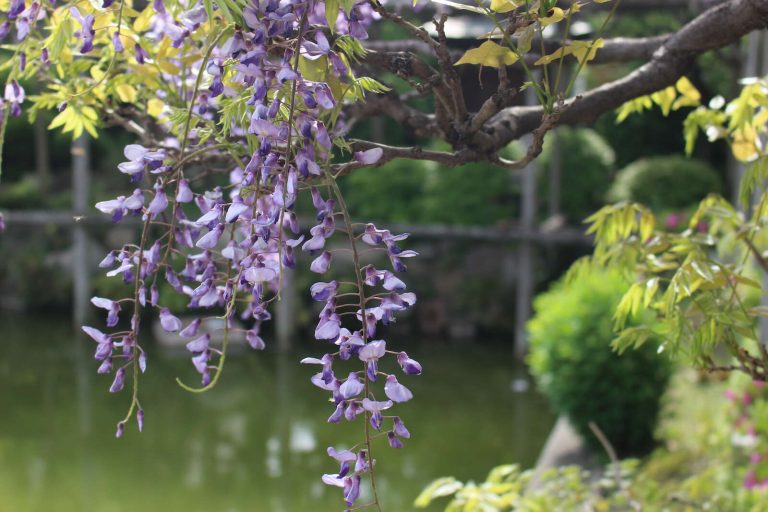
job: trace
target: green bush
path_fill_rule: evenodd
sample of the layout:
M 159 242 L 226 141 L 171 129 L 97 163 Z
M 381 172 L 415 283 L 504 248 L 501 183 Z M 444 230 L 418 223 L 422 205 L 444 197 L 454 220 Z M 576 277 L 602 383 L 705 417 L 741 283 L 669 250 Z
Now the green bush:
M 349 192 L 347 202 L 353 218 L 376 221 L 406 223 L 432 223 L 462 225 L 494 225 L 510 221 L 518 216 L 519 204 L 510 172 L 485 163 L 479 163 L 453 168 L 444 168 L 430 162 L 411 161 L 399 159 L 388 163 L 379 168 L 362 169 L 350 175 L 343 185 Z
M 608 195 L 610 201 L 630 201 L 639 202 L 655 210 L 685 208 L 693 205 L 711 193 L 720 193 L 722 188 L 720 177 L 712 167 L 705 162 L 680 156 L 659 156 L 637 160 L 620 171 Z
M 539 170 L 542 204 L 544 204 L 549 186 L 549 170 L 553 157 L 554 145 L 556 144 L 561 160 L 561 211 L 571 222 L 580 222 L 602 206 L 614 171 L 615 155 L 610 145 L 594 130 L 563 127 L 557 130 L 557 138 L 549 137 L 545 140 L 544 150 L 539 162 Z
M 368 221 L 380 221 L 405 223 L 412 222 L 421 216 L 421 207 L 426 169 L 423 162 L 400 159 L 388 163 L 379 168 L 361 169 L 349 175 L 342 185 L 349 192 L 345 197 L 351 213 L 355 219 L 364 219 Z
M 604 433 L 621 457 L 645 453 L 653 447 L 653 433 L 660 406 L 660 398 L 672 373 L 668 359 L 657 355 L 657 344 L 652 339 L 638 349 L 619 354 L 611 349 L 610 344 L 613 338 L 612 315 L 628 286 L 618 273 L 584 274 L 570 283 L 560 282 L 549 291 L 538 296 L 534 302 L 535 315 L 528 325 L 530 336 L 530 366 L 539 386 L 558 413 L 568 416 L 575 428 L 589 445 L 601 452 L 600 444 L 588 427 L 589 422 L 595 422 Z

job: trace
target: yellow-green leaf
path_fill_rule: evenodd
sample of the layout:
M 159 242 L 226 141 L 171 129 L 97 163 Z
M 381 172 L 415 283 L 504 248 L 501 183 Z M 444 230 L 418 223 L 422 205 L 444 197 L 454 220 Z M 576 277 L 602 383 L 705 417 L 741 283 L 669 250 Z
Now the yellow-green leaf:
M 541 18 L 539 20 L 542 26 L 545 27 L 551 24 L 556 23 L 562 21 L 565 17 L 565 13 L 562 8 L 557 7 L 553 7 L 550 12 L 549 16 Z
M 151 116 L 157 118 L 161 116 L 163 112 L 165 107 L 165 103 L 163 101 L 156 98 L 152 98 L 147 103 L 147 113 Z
M 588 62 L 594 59 L 598 50 L 604 46 L 604 39 L 600 38 L 593 41 L 572 41 L 572 53 L 580 63 Z
M 652 94 L 651 97 L 655 103 L 656 103 L 661 107 L 663 115 L 666 116 L 669 114 L 673 104 L 677 95 L 676 91 L 674 87 L 671 86 Z
M 136 101 L 137 95 L 137 91 L 132 85 L 128 84 L 120 84 L 115 87 L 118 96 L 122 102 L 128 103 L 132 103 Z
M 499 45 L 491 40 L 487 40 L 477 48 L 468 50 L 454 65 L 469 64 L 481 65 L 495 67 L 508 66 L 513 64 L 518 60 L 518 56 L 508 48 Z
M 334 33 L 337 18 L 339 13 L 339 0 L 325 0 L 324 4 L 326 20 L 327 20 L 329 29 Z
M 682 107 L 689 106 L 697 106 L 700 104 L 701 96 L 700 92 L 696 88 L 687 78 L 683 76 L 679 79 L 675 85 L 675 87 L 680 94 L 680 96 L 673 104 L 672 109 L 676 110 Z
M 418 508 L 425 508 L 431 503 L 433 499 L 451 495 L 462 488 L 462 483 L 451 477 L 443 477 L 434 481 L 427 487 L 421 493 L 414 502 L 414 506 Z
M 155 10 L 150 3 L 144 10 L 136 19 L 133 24 L 133 30 L 138 33 L 144 32 L 150 28 L 152 16 L 155 14 Z
M 513 10 L 517 8 L 524 3 L 524 0 L 491 0 L 490 9 L 493 11 L 500 13 L 505 13 Z

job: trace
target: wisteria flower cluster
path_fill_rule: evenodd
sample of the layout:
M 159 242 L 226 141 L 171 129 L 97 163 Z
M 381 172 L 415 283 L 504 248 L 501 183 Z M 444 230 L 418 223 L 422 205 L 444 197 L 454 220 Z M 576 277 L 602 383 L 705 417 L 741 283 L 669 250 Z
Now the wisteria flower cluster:
M 363 425 L 361 438 L 345 449 L 328 447 L 328 455 L 340 465 L 337 472 L 322 476 L 324 483 L 342 488 L 346 505 L 351 508 L 359 498 L 362 479 L 370 479 L 374 501 L 364 505 L 381 509 L 375 486 L 373 440 L 385 436 L 390 447 L 401 448 L 410 434 L 400 417 L 390 414 L 398 403 L 409 401 L 413 394 L 398 378 L 422 373 L 420 364 L 382 339 L 380 328 L 417 302 L 398 275 L 406 270 L 405 261 L 417 253 L 399 246 L 408 236 L 352 222 L 331 165 L 342 158 L 347 147 L 341 104 L 360 99 L 370 79 L 359 81 L 350 66 L 364 51 L 359 43 L 375 16 L 368 3 L 349 1 L 340 6 L 316 0 L 254 0 L 250 3 L 156 0 L 140 12 L 125 0 L 103 0 L 102 5 L 81 1 L 59 7 L 26 0 L 12 0 L 9 11 L 2 14 L 1 37 L 16 37 L 18 64 L 5 89 L 3 113 L 18 116 L 26 95 L 17 78 L 43 72 L 56 61 L 66 79 L 51 84 L 35 103 L 59 110 L 51 126 L 74 132 L 93 131 L 96 110 L 139 107 L 146 126 L 127 119 L 123 124 L 141 140 L 124 147 L 125 161 L 117 166 L 130 188 L 122 195 L 96 204 L 96 208 L 117 222 L 130 218 L 141 222 L 140 238 L 110 252 L 99 265 L 110 277 L 120 278 L 133 289 L 130 296 L 116 299 L 94 296 L 92 304 L 106 312 L 106 328 L 82 327 L 95 342 L 98 373 L 112 375 L 110 393 L 131 389 L 130 410 L 116 425 L 119 438 L 133 418 L 141 432 L 145 416 L 139 391 L 140 375 L 149 368 L 140 335 L 143 315 L 152 310 L 164 330 L 185 337 L 193 366 L 200 375 L 201 387 L 182 386 L 194 392 L 212 388 L 221 376 L 230 335 L 243 321 L 245 338 L 254 350 L 265 349 L 260 327 L 271 318 L 270 307 L 279 297 L 285 274 L 297 267 L 297 252 L 308 253 L 309 269 L 320 276 L 344 272 L 336 260 L 351 261 L 351 280 L 321 279 L 310 287 L 311 298 L 322 304 L 314 336 L 329 348 L 324 356 L 301 361 L 322 367 L 310 382 L 331 394 L 330 422 L 357 421 Z M 295 207 L 301 194 L 308 194 L 316 211 L 316 224 L 303 231 Z M 173 314 L 166 289 L 184 297 L 195 319 L 186 322 Z M 217 316 L 225 319 L 222 345 L 215 344 L 204 320 Z M 380 148 L 351 155 L 354 165 L 373 165 L 382 157 Z M 40 36 L 45 19 L 51 36 Z M 139 97 L 149 87 L 153 97 Z

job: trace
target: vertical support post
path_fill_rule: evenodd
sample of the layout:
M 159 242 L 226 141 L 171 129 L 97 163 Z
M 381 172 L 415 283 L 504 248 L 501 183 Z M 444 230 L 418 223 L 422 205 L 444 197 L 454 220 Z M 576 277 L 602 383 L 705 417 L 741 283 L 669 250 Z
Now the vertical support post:
M 90 283 L 88 261 L 88 240 L 85 226 L 79 222 L 75 222 L 72 234 L 73 249 L 72 254 L 73 298 L 73 317 L 74 327 L 78 332 L 80 327 L 85 321 L 87 316 L 90 290 Z M 88 208 L 90 184 L 90 150 L 88 138 L 84 134 L 74 141 L 71 146 L 72 166 L 73 214 L 76 219 L 86 214 Z
M 295 316 L 296 306 L 296 288 L 294 282 L 294 276 L 291 270 L 284 269 L 282 280 L 282 288 L 280 294 L 280 299 L 277 303 L 275 312 L 276 316 L 275 323 L 278 352 L 288 352 L 292 347 L 296 332 L 296 320 Z
M 49 192 L 51 183 L 50 161 L 49 152 L 47 121 L 41 113 L 38 113 L 34 123 L 34 138 L 36 175 L 42 196 L 46 198 Z
M 561 212 L 561 187 L 562 165 L 562 155 L 559 144 L 559 132 L 555 130 L 549 134 L 552 144 L 552 156 L 549 171 L 548 217 L 552 218 L 558 216 Z
M 522 362 L 527 352 L 527 334 L 525 325 L 531 314 L 531 303 L 535 283 L 534 279 L 533 242 L 529 235 L 535 231 L 537 202 L 536 163 L 531 161 L 522 171 L 522 198 L 521 227 L 526 235 L 520 245 L 519 251 L 515 314 L 515 358 Z M 536 101 L 533 91 L 529 88 L 526 98 L 528 105 Z M 529 135 L 523 138 L 526 148 L 531 142 L 533 137 Z

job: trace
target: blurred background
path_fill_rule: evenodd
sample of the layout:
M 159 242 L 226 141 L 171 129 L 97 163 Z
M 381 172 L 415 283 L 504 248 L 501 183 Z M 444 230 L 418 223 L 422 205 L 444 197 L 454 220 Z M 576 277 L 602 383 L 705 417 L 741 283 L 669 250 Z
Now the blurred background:
M 125 177 L 115 170 L 124 146 L 133 141 L 118 128 L 105 129 L 98 139 L 75 141 L 45 128 L 50 121 L 43 113 L 34 124 L 14 118 L 7 129 L 0 202 L 8 227 L 0 240 L 0 511 L 298 511 L 339 509 L 340 493 L 321 484 L 319 474 L 334 471 L 324 449 L 344 437 L 350 426 L 325 424 L 328 408 L 309 381 L 312 371 L 297 364 L 302 357 L 321 353 L 311 335 L 316 312 L 306 289 L 313 278 L 301 263 L 289 283 L 292 292 L 265 334 L 266 352 L 235 351 L 217 388 L 203 395 L 187 394 L 173 379 L 191 380 L 196 377 L 185 352 L 165 345 L 146 331 L 150 366 L 142 382 L 147 427 L 140 436 L 131 428 L 122 440 L 114 439 L 114 424 L 125 413 L 126 397 L 107 393 L 111 377 L 96 375 L 91 343 L 78 334 L 77 325 L 97 314 L 87 301 L 93 295 L 115 298 L 122 293 L 120 280 L 107 278 L 97 264 L 110 249 L 137 237 L 138 224 L 114 225 L 91 205 L 124 192 Z M 388 452 L 381 466 L 381 492 L 386 510 L 408 510 L 421 489 L 440 475 L 481 480 L 491 467 L 504 463 L 534 466 L 559 413 L 530 379 L 526 361 L 530 316 L 546 311 L 552 324 L 573 326 L 553 333 L 539 322 L 532 335 L 573 344 L 575 350 L 587 350 L 588 327 L 609 318 L 616 292 L 607 289 L 593 316 L 558 304 L 590 302 L 599 284 L 583 282 L 580 295 L 556 289 L 542 298 L 573 261 L 591 250 L 581 221 L 607 202 L 629 199 L 648 203 L 670 231 L 682 227 L 696 202 L 711 192 L 732 196 L 739 167 L 729 160 L 727 146 L 700 142 L 691 158 L 684 157 L 683 110 L 665 116 L 653 108 L 617 123 L 615 113 L 605 114 L 592 127 L 562 128 L 550 135 L 543 155 L 524 171 L 514 173 L 483 164 L 447 169 L 431 163 L 400 160 L 352 174 L 342 184 L 354 219 L 413 234 L 408 245 L 422 255 L 410 263 L 406 281 L 419 298 L 417 306 L 385 333 L 387 341 L 423 363 L 425 374 L 407 383 L 418 399 L 403 405 L 400 412 L 413 436 L 404 450 Z M 734 97 L 740 76 L 759 73 L 764 35 L 756 34 L 744 45 L 706 54 L 688 75 L 707 101 L 714 96 Z M 673 31 L 692 16 L 687 2 L 670 2 L 667 7 L 624 11 L 610 25 L 604 37 L 657 35 Z M 440 148 L 440 142 L 413 138 L 388 120 L 374 119 L 354 126 L 354 136 L 392 144 Z M 625 455 L 649 452 L 653 447 L 653 420 L 638 432 L 614 434 Z M 478 18 L 457 17 L 452 41 L 458 51 L 476 44 L 476 36 L 487 30 Z M 625 75 L 634 64 L 593 65 L 579 80 L 582 89 Z M 663 369 L 647 392 L 651 419 L 655 419 L 669 370 Z M 477 84 L 478 70 L 466 65 L 466 87 L 481 98 L 493 91 Z M 394 27 L 380 23 L 371 34 L 372 40 L 405 39 Z M 604 14 L 596 13 L 581 28 L 586 38 Z M 641 372 L 647 384 L 648 369 L 630 361 L 622 373 Z M 594 350 L 608 351 L 609 331 L 596 339 Z M 603 381 L 604 388 L 637 389 L 637 381 L 619 384 Z M 616 392 L 612 400 L 625 403 L 634 392 Z M 395 77 L 377 76 L 381 82 L 400 87 Z M 179 302 L 174 313 L 184 314 L 184 302 Z M 514 145 L 507 150 L 511 156 L 522 150 Z M 599 376 L 598 366 L 582 370 Z

